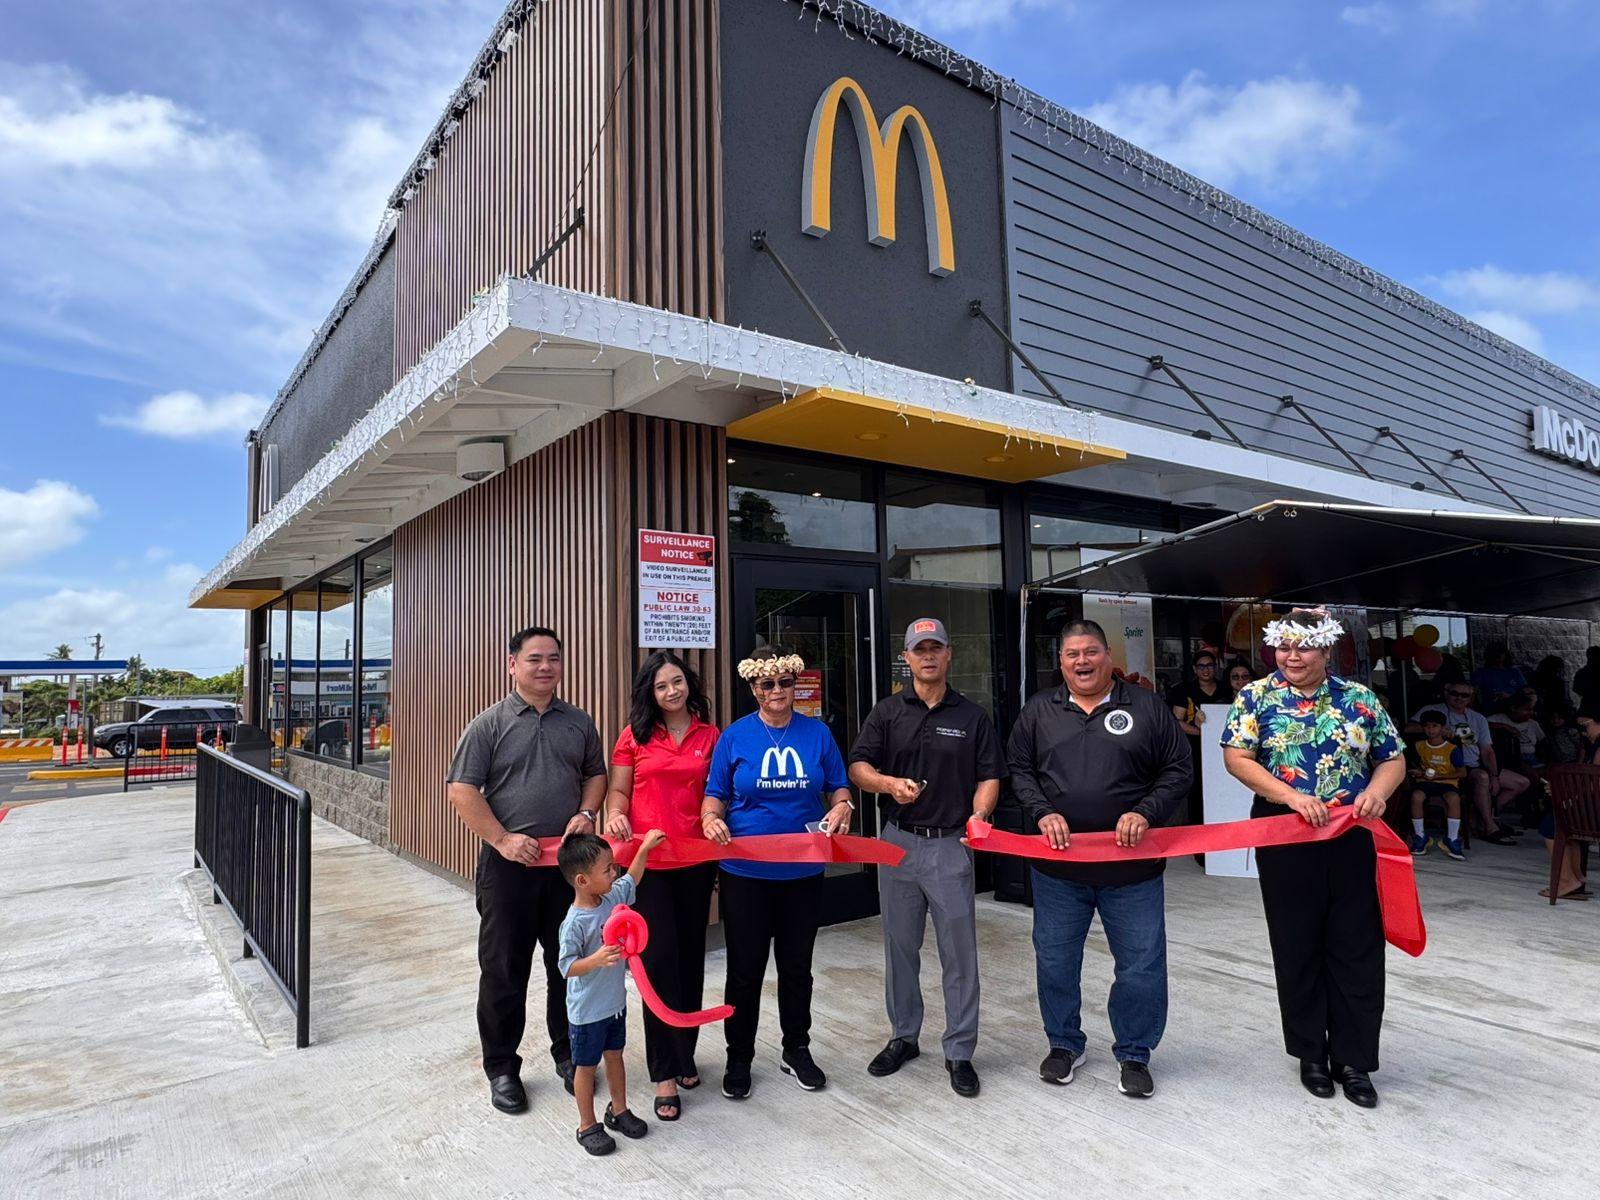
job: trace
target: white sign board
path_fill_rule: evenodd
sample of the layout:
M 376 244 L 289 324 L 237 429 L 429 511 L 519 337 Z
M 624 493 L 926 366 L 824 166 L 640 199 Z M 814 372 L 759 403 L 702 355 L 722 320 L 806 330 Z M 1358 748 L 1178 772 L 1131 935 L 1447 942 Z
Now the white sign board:
M 1152 678 L 1153 607 L 1151 597 L 1129 596 L 1090 593 L 1083 596 L 1084 618 L 1098 623 L 1104 629 L 1113 662 L 1126 673 Z
M 1600 428 L 1590 428 L 1581 419 L 1570 417 L 1548 406 L 1538 406 L 1531 410 L 1530 433 L 1530 445 L 1533 450 L 1593 471 L 1600 471 Z
M 716 644 L 715 544 L 714 536 L 640 529 L 638 547 L 639 647 L 644 648 L 713 648 Z
M 1199 707 L 1205 715 L 1201 738 L 1201 769 L 1205 820 L 1208 825 L 1249 819 L 1254 794 L 1225 770 L 1220 740 L 1229 705 L 1207 704 Z M 1254 849 L 1210 853 L 1205 854 L 1207 875 L 1257 878 Z

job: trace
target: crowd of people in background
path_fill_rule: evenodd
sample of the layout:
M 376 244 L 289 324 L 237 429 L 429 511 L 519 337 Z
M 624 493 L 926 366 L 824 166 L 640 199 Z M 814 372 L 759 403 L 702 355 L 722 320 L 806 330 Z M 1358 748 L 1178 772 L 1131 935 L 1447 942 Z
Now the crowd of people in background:
M 1481 666 L 1468 674 L 1451 654 L 1429 681 L 1417 680 L 1409 689 L 1412 711 L 1406 723 L 1413 830 L 1410 850 L 1418 857 L 1436 848 L 1452 859 L 1464 860 L 1467 837 L 1498 845 L 1516 845 L 1523 834 L 1535 830 L 1553 852 L 1554 824 L 1548 776 L 1550 766 L 1568 763 L 1600 765 L 1600 646 L 1592 646 L 1569 685 L 1566 664 L 1558 655 L 1543 656 L 1530 670 L 1516 664 L 1503 642 L 1487 646 Z M 1558 898 L 1589 898 L 1580 852 L 1570 848 L 1564 855 Z M 1429 832 L 1429 819 L 1436 805 L 1443 810 L 1444 831 Z

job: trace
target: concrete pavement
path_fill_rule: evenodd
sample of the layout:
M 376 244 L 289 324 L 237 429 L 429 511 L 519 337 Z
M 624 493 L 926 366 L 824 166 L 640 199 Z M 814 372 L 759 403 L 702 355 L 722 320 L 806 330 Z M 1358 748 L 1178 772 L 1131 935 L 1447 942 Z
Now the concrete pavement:
M 1260 902 L 1253 882 L 1205 878 L 1185 859 L 1168 871 L 1173 1018 L 1154 1063 L 1158 1094 L 1142 1104 L 1118 1096 L 1103 1005 L 1111 969 L 1103 937 L 1092 934 L 1084 972 L 1089 1061 L 1070 1088 L 1047 1088 L 1034 1075 L 1044 1051 L 1034 993 L 1028 910 L 980 901 L 984 985 L 980 1099 L 963 1102 L 950 1092 L 936 1051 L 941 1012 L 931 937 L 923 977 L 929 1011 L 923 1057 L 889 1080 L 870 1079 L 863 1066 L 884 1040 L 881 945 L 875 920 L 823 931 L 817 947 L 814 1052 L 831 1079 L 825 1093 L 803 1094 L 776 1071 L 775 1002 L 769 981 L 752 1100 L 736 1105 L 715 1094 L 720 1038 L 714 1026 L 701 1042 L 709 1086 L 687 1095 L 684 1120 L 595 1163 L 572 1142 L 575 1114 L 533 1032 L 523 1046 L 533 1111 L 514 1119 L 491 1111 L 476 1059 L 474 917 L 469 893 L 319 821 L 315 831 L 313 1048 L 280 1050 L 243 1008 L 202 933 L 189 864 L 190 791 L 184 787 L 110 798 L 67 799 L 15 810 L 0 825 L 0 1194 L 24 1196 L 521 1196 L 600 1188 L 612 1195 L 943 1196 L 1060 1194 L 1217 1196 L 1589 1197 L 1597 1184 L 1580 1133 L 1600 1123 L 1592 1079 L 1600 1068 L 1600 905 L 1539 902 L 1541 850 L 1481 848 L 1465 866 L 1429 856 L 1418 867 L 1433 945 L 1421 961 L 1392 952 L 1381 1105 L 1374 1114 L 1305 1094 L 1281 1049 Z M 630 1009 L 630 1101 L 649 1115 L 637 998 Z M 707 978 L 719 987 L 724 964 L 714 952 Z

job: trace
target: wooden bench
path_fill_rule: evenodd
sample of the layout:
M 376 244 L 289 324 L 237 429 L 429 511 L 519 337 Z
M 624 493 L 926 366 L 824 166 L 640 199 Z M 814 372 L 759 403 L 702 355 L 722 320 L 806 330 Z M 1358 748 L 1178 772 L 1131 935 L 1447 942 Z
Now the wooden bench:
M 1551 788 L 1555 835 L 1552 854 L 1549 898 L 1552 905 L 1557 902 L 1561 868 L 1565 850 L 1570 843 L 1600 844 L 1600 766 L 1577 764 L 1559 764 L 1546 769 L 1545 773 Z

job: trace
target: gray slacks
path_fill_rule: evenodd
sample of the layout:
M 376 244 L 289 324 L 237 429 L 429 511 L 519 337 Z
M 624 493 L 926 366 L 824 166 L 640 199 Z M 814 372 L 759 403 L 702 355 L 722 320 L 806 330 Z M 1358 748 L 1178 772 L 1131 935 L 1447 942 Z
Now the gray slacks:
M 878 876 L 886 961 L 886 1002 L 893 1038 L 917 1040 L 925 1016 L 920 984 L 920 964 L 927 917 L 931 910 L 942 973 L 946 1026 L 942 1042 L 944 1056 L 954 1061 L 971 1061 L 977 1040 L 980 989 L 978 971 L 973 858 L 958 837 L 924 838 L 885 823 L 882 839 L 905 850 L 905 857 L 899 867 L 879 867 Z

